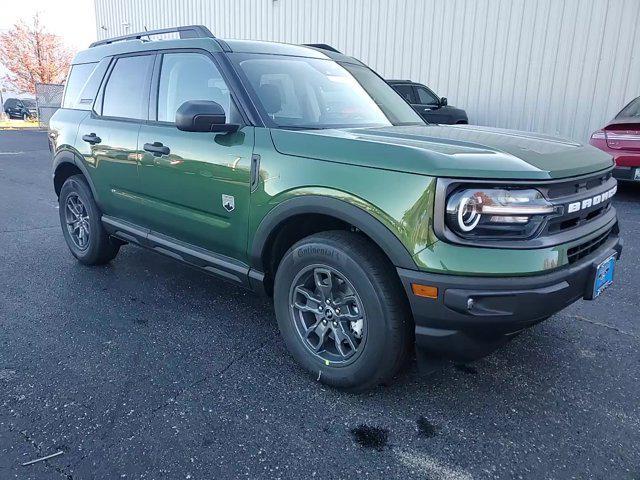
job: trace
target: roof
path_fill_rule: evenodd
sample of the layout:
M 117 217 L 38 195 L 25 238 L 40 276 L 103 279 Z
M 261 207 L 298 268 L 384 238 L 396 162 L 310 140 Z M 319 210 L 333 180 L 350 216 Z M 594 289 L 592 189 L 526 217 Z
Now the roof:
M 72 64 L 96 62 L 107 56 L 136 52 L 152 51 L 158 49 L 185 48 L 199 48 L 214 52 L 241 53 L 251 53 L 294 56 L 333 60 L 361 64 L 358 60 L 343 54 L 327 44 L 298 45 L 274 42 L 252 40 L 222 39 L 216 38 L 206 27 L 196 25 L 134 33 L 125 36 L 102 40 L 92 43 L 89 48 L 78 53 L 74 59 Z M 151 40 L 151 36 L 164 35 L 168 33 L 178 33 L 181 38 Z

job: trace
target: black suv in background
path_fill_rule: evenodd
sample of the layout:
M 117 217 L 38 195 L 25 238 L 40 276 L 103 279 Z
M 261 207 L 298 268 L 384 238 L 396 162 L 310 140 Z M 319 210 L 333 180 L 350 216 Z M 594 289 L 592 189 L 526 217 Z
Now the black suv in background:
M 31 99 L 26 99 L 8 98 L 4 104 L 4 112 L 11 118 L 17 118 L 25 120 L 37 117 L 37 110 L 35 101 Z
M 414 109 L 423 119 L 430 123 L 443 124 L 468 124 L 468 117 L 464 110 L 449 106 L 445 97 L 440 98 L 430 89 L 424 85 L 407 80 L 387 80 L 387 83 L 393 87 Z

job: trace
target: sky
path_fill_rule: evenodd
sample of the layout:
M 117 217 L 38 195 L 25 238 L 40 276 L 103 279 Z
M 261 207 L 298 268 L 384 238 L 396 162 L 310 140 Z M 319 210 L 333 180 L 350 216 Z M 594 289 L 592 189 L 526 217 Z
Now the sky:
M 1 0 L 0 5 L 0 31 L 4 32 L 20 19 L 29 22 L 33 15 L 39 12 L 41 22 L 47 30 L 60 36 L 69 49 L 74 52 L 87 48 L 89 44 L 97 38 L 96 31 L 94 0 Z M 4 68 L 0 64 L 0 77 L 4 75 Z
M 96 39 L 96 28 L 94 4 L 94 0 L 60 0 L 56 1 L 48 0 L 5 0 L 0 7 L 0 31 L 7 31 L 17 20 L 22 19 L 29 21 L 33 15 L 39 12 L 41 21 L 48 30 L 62 37 L 66 45 L 73 50 L 87 49 L 89 43 Z

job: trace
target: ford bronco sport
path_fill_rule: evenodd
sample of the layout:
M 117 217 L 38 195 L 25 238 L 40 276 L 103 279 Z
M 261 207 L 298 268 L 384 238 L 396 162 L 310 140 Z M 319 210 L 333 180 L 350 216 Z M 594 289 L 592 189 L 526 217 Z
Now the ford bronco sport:
M 279 329 L 291 354 L 316 379 L 336 387 L 360 391 L 390 379 L 400 369 L 415 343 L 419 362 L 440 358 L 468 361 L 481 357 L 518 332 L 541 321 L 580 298 L 592 299 L 611 283 L 621 244 L 612 198 L 617 190 L 610 156 L 592 147 L 550 137 L 482 127 L 427 125 L 375 71 L 325 45 L 302 46 L 215 38 L 204 26 L 190 26 L 135 34 L 97 42 L 74 58 L 62 106 L 50 121 L 50 141 L 53 154 L 53 178 L 63 235 L 72 254 L 86 266 L 110 262 L 123 244 L 135 244 L 177 259 L 223 279 L 273 297 Z

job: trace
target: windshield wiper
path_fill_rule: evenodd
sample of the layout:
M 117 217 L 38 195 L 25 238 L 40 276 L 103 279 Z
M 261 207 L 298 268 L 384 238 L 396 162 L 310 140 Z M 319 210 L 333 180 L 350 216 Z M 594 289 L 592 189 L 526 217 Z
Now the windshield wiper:
M 332 127 L 303 126 L 278 126 L 277 128 L 285 129 L 290 130 L 321 130 L 326 129 Z

